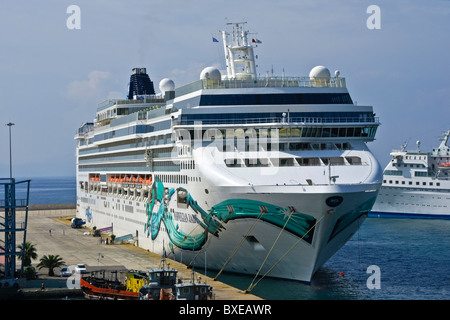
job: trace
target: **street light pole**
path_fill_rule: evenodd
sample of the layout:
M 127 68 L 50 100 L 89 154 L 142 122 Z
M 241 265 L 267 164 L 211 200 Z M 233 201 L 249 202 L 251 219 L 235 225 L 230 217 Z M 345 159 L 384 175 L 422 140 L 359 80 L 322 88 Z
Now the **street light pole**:
M 10 122 L 5 125 L 9 126 L 9 140 L 10 162 L 10 179 L 12 179 L 12 155 L 11 138 L 11 128 L 14 124 L 15 123 Z

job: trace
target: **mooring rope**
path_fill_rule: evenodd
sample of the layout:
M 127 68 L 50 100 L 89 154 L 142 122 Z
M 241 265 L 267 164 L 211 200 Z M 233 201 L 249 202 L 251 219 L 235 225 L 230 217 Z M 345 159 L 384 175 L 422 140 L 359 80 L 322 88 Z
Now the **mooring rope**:
M 325 217 L 327 215 L 323 215 L 306 233 L 289 248 L 278 260 L 275 264 L 274 263 L 270 269 L 255 283 L 254 283 L 256 279 L 257 275 L 255 277 L 252 282 L 249 286 L 247 290 L 244 291 L 244 293 L 248 293 L 251 292 L 262 279 L 273 270 L 277 264 L 287 256 L 295 247 L 311 230 L 315 228 L 317 224 L 321 222 Z
M 247 238 L 250 233 L 254 228 L 264 213 L 268 212 L 262 209 L 259 215 L 255 220 L 247 232 L 242 238 L 240 242 L 239 242 L 230 256 L 224 264 L 223 266 L 214 278 L 213 280 L 216 280 L 221 273 L 228 264 Z
M 296 211 L 292 209 L 288 218 L 280 231 L 271 248 L 265 258 L 255 276 L 254 279 L 249 287 L 250 288 L 257 277 L 261 271 L 262 267 L 263 267 L 272 251 L 279 239 L 286 226 L 291 218 L 293 213 Z

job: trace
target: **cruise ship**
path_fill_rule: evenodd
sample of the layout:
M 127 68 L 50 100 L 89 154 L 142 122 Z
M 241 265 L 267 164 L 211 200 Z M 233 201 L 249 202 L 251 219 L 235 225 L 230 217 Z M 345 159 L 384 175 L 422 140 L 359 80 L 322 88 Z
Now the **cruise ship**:
M 157 93 L 145 67 L 132 69 L 127 99 L 108 100 L 99 104 L 94 121 L 83 123 L 76 132 L 77 216 L 86 220 L 86 226 L 100 228 L 112 228 L 116 239 L 129 239 L 138 246 L 195 267 L 246 274 L 282 278 L 310 282 L 314 274 L 360 227 L 374 204 L 382 182 L 382 169 L 366 144 L 374 140 L 379 123 L 372 107 L 354 104 L 347 89 L 345 78 L 323 66 L 314 67 L 306 77 L 257 75 L 255 48 L 262 42 L 250 36 L 245 23 L 230 23 L 221 34 L 227 70 L 222 71 L 212 66 L 202 70 L 197 81 L 178 87 L 170 78 L 161 79 Z
M 450 135 L 450 129 L 444 135 L 439 146 L 430 152 L 424 152 L 420 151 L 420 141 L 417 141 L 417 149 L 413 151 L 406 151 L 407 146 L 406 142 L 400 150 L 393 150 L 391 153 L 392 159 L 384 170 L 382 186 L 377 200 L 369 216 L 430 218 L 450 219 L 450 148 L 446 145 Z

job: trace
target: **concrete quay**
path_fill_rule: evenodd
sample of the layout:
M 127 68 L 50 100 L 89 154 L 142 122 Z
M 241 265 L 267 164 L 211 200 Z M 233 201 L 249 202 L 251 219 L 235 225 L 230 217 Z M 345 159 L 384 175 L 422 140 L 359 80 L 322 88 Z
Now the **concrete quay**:
M 161 262 L 161 256 L 132 245 L 123 245 L 117 244 L 111 245 L 101 244 L 99 238 L 84 234 L 88 232 L 92 233 L 92 230 L 86 228 L 74 229 L 70 227 L 70 218 L 75 216 L 75 205 L 59 206 L 45 205 L 28 209 L 28 224 L 26 241 L 32 243 L 37 251 L 38 259 L 31 262 L 34 266 L 38 264 L 41 257 L 45 255 L 59 255 L 68 266 L 82 263 L 87 266 L 87 271 L 103 269 L 116 270 L 130 269 L 141 270 L 147 270 L 159 267 Z M 208 277 L 196 272 L 196 277 L 201 277 L 201 282 L 205 281 L 213 287 L 213 291 L 216 300 L 263 300 L 258 297 Z M 166 259 L 172 268 L 178 270 L 180 279 L 192 279 L 192 270 L 187 268 L 186 265 L 170 259 Z M 33 280 L 34 288 L 45 279 L 49 283 L 49 278 L 46 274 L 46 269 L 38 270 L 39 280 Z M 18 223 L 24 218 L 24 213 L 19 211 L 16 214 Z M 26 288 L 24 290 L 30 292 L 37 289 Z M 60 284 L 65 282 L 59 277 L 54 277 L 59 279 Z M 59 276 L 59 270 L 55 268 L 55 274 Z M 51 290 L 51 286 L 47 284 L 46 289 Z M 26 281 L 32 286 L 32 281 Z

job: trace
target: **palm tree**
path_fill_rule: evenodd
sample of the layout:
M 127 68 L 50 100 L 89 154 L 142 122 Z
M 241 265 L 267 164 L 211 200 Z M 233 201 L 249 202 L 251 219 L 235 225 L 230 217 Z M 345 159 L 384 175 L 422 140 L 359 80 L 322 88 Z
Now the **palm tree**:
M 31 242 L 27 242 L 25 243 L 25 247 L 23 250 L 23 244 L 19 245 L 18 248 L 19 250 L 24 252 L 23 259 L 23 265 L 24 267 L 31 266 L 31 261 L 37 259 L 38 255 L 35 247 Z M 21 256 L 18 256 L 18 258 L 21 258 Z
M 49 269 L 48 274 L 50 276 L 54 276 L 54 272 L 53 269 L 56 268 L 66 265 L 66 264 L 59 255 L 47 255 L 49 256 L 44 255 L 40 260 L 40 263 L 36 266 L 40 269 L 44 268 L 48 268 Z

